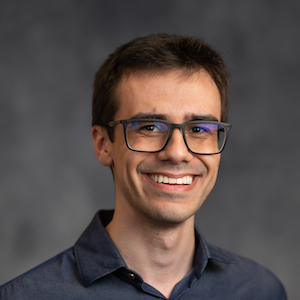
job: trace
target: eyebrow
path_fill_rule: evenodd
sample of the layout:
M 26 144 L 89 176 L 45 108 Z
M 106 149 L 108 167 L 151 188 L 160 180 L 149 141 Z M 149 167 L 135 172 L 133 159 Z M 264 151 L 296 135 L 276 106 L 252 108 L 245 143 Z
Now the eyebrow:
M 192 115 L 188 115 L 185 117 L 186 121 L 195 121 L 197 120 L 202 121 L 200 120 L 205 121 L 217 121 L 218 123 L 218 119 L 215 116 L 211 114 L 206 114 L 202 115 L 190 114 Z
M 218 119 L 214 116 L 211 114 L 195 115 L 197 114 L 190 114 L 185 116 L 185 120 L 186 122 L 191 121 L 198 121 L 196 120 L 203 121 L 217 121 L 218 123 Z M 163 114 L 144 113 L 138 113 L 132 116 L 131 115 L 131 119 L 154 119 L 167 120 L 167 116 Z
M 144 119 L 142 118 L 149 119 L 154 119 L 167 120 L 166 115 L 162 114 L 158 114 L 144 113 L 138 113 L 136 114 L 132 116 L 131 115 L 131 119 Z

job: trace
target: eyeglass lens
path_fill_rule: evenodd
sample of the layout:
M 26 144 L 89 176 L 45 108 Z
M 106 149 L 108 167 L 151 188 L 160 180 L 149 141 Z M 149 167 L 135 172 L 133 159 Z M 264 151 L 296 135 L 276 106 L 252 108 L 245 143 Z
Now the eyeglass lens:
M 166 123 L 158 121 L 135 121 L 128 124 L 126 131 L 128 145 L 131 149 L 139 151 L 147 151 L 152 152 L 161 150 L 164 146 L 168 138 L 170 129 L 170 125 Z M 226 137 L 226 130 L 224 126 L 220 124 L 208 123 L 200 123 L 187 123 L 185 127 L 184 133 L 187 145 L 192 152 L 206 154 L 218 153 L 223 147 Z

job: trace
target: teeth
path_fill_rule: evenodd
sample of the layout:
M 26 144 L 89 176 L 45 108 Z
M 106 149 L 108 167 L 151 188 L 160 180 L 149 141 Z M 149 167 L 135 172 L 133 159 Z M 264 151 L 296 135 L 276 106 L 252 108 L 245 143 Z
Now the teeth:
M 159 183 L 162 183 L 163 181 L 163 176 L 161 175 L 159 175 L 158 180 Z
M 178 178 L 176 181 L 177 184 L 183 184 L 183 179 L 182 178 Z
M 193 181 L 193 176 L 185 176 L 181 178 L 171 178 L 166 176 L 160 175 L 149 175 L 150 178 L 155 182 L 159 183 L 172 184 L 176 184 L 180 185 L 185 184 L 190 185 Z

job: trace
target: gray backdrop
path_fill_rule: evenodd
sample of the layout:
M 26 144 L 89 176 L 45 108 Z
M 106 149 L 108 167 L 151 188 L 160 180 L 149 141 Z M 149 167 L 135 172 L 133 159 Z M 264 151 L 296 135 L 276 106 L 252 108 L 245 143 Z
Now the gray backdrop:
M 162 32 L 199 35 L 224 55 L 231 72 L 230 103 L 230 121 L 233 125 L 229 142 L 222 158 L 218 184 L 197 215 L 197 222 L 208 241 L 255 260 L 271 269 L 283 282 L 291 299 L 297 299 L 298 293 L 300 263 L 298 258 L 300 250 L 299 233 L 300 191 L 299 132 L 300 24 L 300 0 L 289 1 L 177 0 L 125 1 L 67 0 L 46 1 L 34 0 L 0 0 L 0 144 L 0 285 L 74 244 L 97 210 L 114 207 L 112 178 L 109 170 L 101 166 L 94 155 L 90 130 L 90 112 L 93 76 L 105 57 L 121 44 L 137 36 Z

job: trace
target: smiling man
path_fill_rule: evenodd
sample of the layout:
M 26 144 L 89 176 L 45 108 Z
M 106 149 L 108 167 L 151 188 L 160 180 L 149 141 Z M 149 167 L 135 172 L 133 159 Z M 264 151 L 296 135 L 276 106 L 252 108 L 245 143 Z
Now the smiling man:
M 96 156 L 102 164 L 111 168 L 115 183 L 115 211 L 98 211 L 92 222 L 73 247 L 2 287 L 0 291 L 0 299 L 189 299 L 229 299 L 286 300 L 284 288 L 272 273 L 252 261 L 208 244 L 194 225 L 194 216 L 214 187 L 217 177 L 221 152 L 224 148 L 231 125 L 227 123 L 228 95 L 228 72 L 220 55 L 203 42 L 195 38 L 161 34 L 136 39 L 118 48 L 104 63 L 96 74 L 93 99 L 93 125 L 92 132 Z

